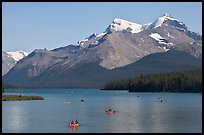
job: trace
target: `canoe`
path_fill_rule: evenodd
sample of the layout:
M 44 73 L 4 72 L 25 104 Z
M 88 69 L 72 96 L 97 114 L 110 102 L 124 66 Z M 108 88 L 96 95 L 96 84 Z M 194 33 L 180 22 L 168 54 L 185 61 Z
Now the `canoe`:
M 69 128 L 77 128 L 79 125 L 80 124 L 69 124 Z
M 64 103 L 69 104 L 67 103 L 71 103 L 69 100 L 65 100 Z
M 110 115 L 113 114 L 113 111 L 108 111 L 108 115 L 109 113 Z

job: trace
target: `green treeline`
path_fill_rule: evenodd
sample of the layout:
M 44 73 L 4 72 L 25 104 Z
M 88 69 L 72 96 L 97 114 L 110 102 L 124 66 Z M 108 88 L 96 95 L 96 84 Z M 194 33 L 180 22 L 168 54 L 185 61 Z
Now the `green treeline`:
M 109 90 L 128 90 L 131 92 L 202 92 L 202 69 L 197 69 L 199 70 L 189 71 L 178 72 L 162 73 L 142 76 L 135 78 L 131 78 L 127 80 L 122 80 L 110 82 L 105 84 L 102 89 Z

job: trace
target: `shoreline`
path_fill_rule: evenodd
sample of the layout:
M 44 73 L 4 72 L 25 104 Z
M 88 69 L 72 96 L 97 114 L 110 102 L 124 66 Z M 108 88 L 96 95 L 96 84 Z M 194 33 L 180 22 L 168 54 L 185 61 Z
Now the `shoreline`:
M 2 101 L 19 101 L 34 100 L 44 100 L 44 98 L 40 96 L 29 96 L 15 95 L 2 95 Z

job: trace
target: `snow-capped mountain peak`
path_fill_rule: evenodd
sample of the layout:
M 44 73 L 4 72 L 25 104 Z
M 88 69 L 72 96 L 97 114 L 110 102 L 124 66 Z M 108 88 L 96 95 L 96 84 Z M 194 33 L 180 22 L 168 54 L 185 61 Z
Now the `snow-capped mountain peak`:
M 175 20 L 172 16 L 167 13 L 164 13 L 162 17 L 166 17 L 167 19 L 171 19 Z
M 28 55 L 28 53 L 21 50 L 13 52 L 7 52 L 5 53 L 9 54 L 10 58 L 11 57 L 16 61 L 18 61 L 24 57 Z
M 134 23 L 123 19 L 117 18 L 116 17 L 106 30 L 105 32 L 107 32 L 107 33 L 112 30 L 117 31 L 128 31 L 132 33 L 138 33 L 142 31 L 142 25 L 140 24 Z
M 179 21 L 178 22 L 180 21 L 174 18 L 170 15 L 168 13 L 164 13 L 162 17 L 158 18 L 160 19 L 169 20 Z
M 18 61 L 28 55 L 28 53 L 21 50 L 20 51 L 10 52 L 12 51 L 8 52 L 2 51 L 2 76 L 6 74 L 12 67 L 16 65 L 17 61 Z
M 156 20 L 156 21 L 152 23 L 153 27 L 154 28 L 161 27 L 164 22 L 168 20 L 176 21 L 179 22 L 179 21 L 168 14 L 166 13 L 165 13 L 160 17 Z

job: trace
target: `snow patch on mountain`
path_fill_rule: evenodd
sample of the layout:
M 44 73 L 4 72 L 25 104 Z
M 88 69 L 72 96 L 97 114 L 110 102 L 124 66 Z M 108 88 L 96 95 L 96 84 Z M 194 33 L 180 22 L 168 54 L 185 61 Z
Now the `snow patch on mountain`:
M 165 38 L 161 37 L 158 33 L 151 33 L 149 36 L 157 41 L 159 41 L 157 42 L 165 47 L 162 48 L 166 51 L 167 51 L 171 48 L 170 47 L 174 45 L 173 43 L 168 42 Z
M 167 49 L 167 47 L 163 47 L 163 48 L 165 51 L 169 51 L 171 49 Z
M 106 35 L 108 33 L 104 32 L 103 33 L 96 35 L 96 37 L 100 37 Z
M 142 26 L 142 30 L 144 30 L 149 29 L 152 24 L 152 22 L 148 23 L 147 23 Z
M 173 27 L 181 31 L 185 31 L 190 29 L 186 28 L 188 29 L 178 27 L 172 26 Z
M 132 33 L 138 33 L 142 31 L 142 25 L 140 24 L 134 23 L 123 19 L 117 18 L 114 19 L 114 20 L 107 29 L 106 31 L 109 31 L 109 29 L 116 31 L 128 31 Z
M 168 43 L 168 42 L 165 38 L 161 37 L 158 33 L 150 33 L 152 34 L 148 35 L 154 39 L 160 43 L 158 44 L 167 44 L 172 45 L 172 43 Z
M 77 42 L 77 45 L 82 45 L 86 42 L 88 41 L 87 37 L 85 40 L 81 40 Z
M 28 53 L 21 50 L 20 51 L 10 52 L 6 52 L 9 56 L 10 57 L 12 58 L 16 61 L 18 61 L 24 57 L 28 55 Z
M 151 33 L 149 36 L 158 41 L 160 41 L 160 39 L 164 39 L 157 33 Z
M 104 32 L 99 34 L 95 33 L 94 33 L 88 37 L 83 40 L 79 40 L 76 45 L 81 46 L 79 47 L 83 47 L 84 44 L 93 38 L 101 38 L 108 33 Z M 94 44 L 96 44 L 95 42 Z M 96 40 L 96 42 L 97 42 L 97 41 Z
M 168 37 L 174 38 L 174 37 L 170 35 L 169 31 L 167 34 Z

